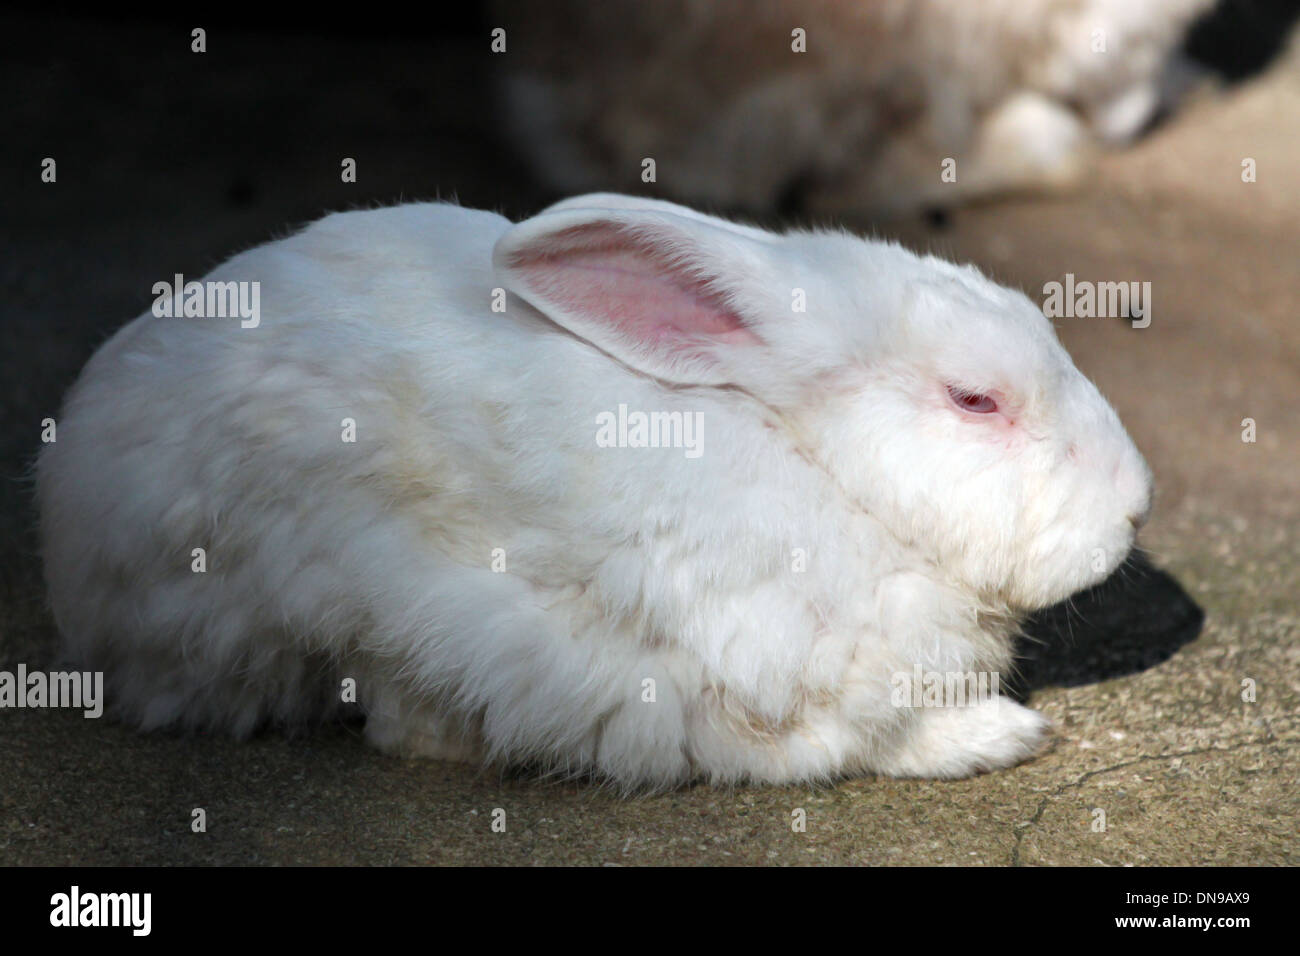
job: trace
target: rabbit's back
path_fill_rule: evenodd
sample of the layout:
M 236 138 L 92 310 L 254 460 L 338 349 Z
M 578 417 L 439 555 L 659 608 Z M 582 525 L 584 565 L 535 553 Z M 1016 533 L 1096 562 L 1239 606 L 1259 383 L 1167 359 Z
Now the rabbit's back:
M 423 363 L 440 354 L 466 378 L 485 370 L 488 354 L 506 362 L 517 327 L 489 309 L 490 248 L 507 223 L 499 217 L 446 205 L 422 204 L 327 217 L 288 239 L 243 253 L 205 277 L 204 282 L 258 282 L 260 310 L 256 326 L 242 327 L 238 318 L 141 316 L 114 336 L 90 361 L 70 395 L 37 465 L 43 547 L 53 609 L 70 656 L 106 673 L 111 695 L 129 719 L 144 726 L 217 724 L 244 733 L 269 717 L 288 722 L 317 718 L 338 700 L 336 675 L 373 627 L 373 610 L 393 581 L 386 572 L 420 534 L 401 515 L 401 502 L 422 496 L 435 506 L 464 486 L 474 451 L 462 441 L 464 410 L 429 417 L 429 404 L 445 400 L 473 406 L 456 375 L 431 396 Z

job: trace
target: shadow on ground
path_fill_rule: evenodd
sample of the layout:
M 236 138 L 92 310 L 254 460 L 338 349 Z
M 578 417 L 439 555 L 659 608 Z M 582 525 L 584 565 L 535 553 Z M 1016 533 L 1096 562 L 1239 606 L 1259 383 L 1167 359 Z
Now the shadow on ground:
M 1024 626 L 1024 635 L 1017 644 L 1018 669 L 1007 689 L 1017 700 L 1026 701 L 1031 691 L 1051 687 L 1071 687 L 1108 680 L 1140 672 L 1159 665 L 1199 636 L 1206 615 L 1173 576 L 1153 566 L 1145 556 L 1137 551 L 1104 582 L 1031 617 Z

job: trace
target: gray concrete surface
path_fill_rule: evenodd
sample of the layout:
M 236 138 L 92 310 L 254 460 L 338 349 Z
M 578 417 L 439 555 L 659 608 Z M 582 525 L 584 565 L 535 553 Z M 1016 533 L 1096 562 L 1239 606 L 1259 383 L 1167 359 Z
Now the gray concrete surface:
M 1047 654 L 1072 654 L 1082 662 L 1071 680 L 1039 674 L 1030 699 L 1058 725 L 1051 751 L 1017 769 L 952 783 L 856 779 L 828 789 L 696 789 L 626 801 L 594 785 L 509 778 L 463 766 L 386 758 L 363 747 L 355 728 L 335 727 L 295 740 L 269 734 L 242 745 L 218 738 L 141 735 L 69 712 L 0 711 L 0 864 L 216 863 L 511 864 L 1295 864 L 1300 850 L 1300 727 L 1300 493 L 1300 73 L 1295 56 L 1260 79 L 1203 96 L 1132 151 L 1107 158 L 1097 180 L 1077 195 L 999 202 L 956 212 L 945 230 L 909 223 L 880 230 L 976 263 L 1033 293 L 1070 271 L 1080 278 L 1153 282 L 1153 324 L 1138 331 L 1115 319 L 1062 319 L 1059 332 L 1079 364 L 1111 398 L 1155 470 L 1160 498 L 1142 543 L 1206 615 L 1192 643 L 1167 647 L 1153 667 L 1109 668 L 1108 625 L 1084 648 L 1067 633 L 1048 634 Z M 37 446 L 39 426 L 98 340 L 147 305 L 149 283 L 174 269 L 196 274 L 231 252 L 327 209 L 373 200 L 458 193 L 464 202 L 525 213 L 543 200 L 496 140 L 490 110 L 437 101 L 479 63 L 452 44 L 432 55 L 416 41 L 349 44 L 347 71 L 328 71 L 338 41 L 275 40 L 239 40 L 203 63 L 204 76 L 179 90 L 171 77 L 195 66 L 167 52 L 174 35 L 67 25 L 52 62 L 17 29 L 0 38 L 0 71 L 19 93 L 14 135 L 27 146 L 3 160 L 8 225 L 1 234 L 3 429 L 0 439 L 0 668 L 49 665 L 57 647 L 42 601 L 24 466 Z M 1174 614 L 1137 587 L 1124 600 L 1154 636 Z M 336 183 L 337 155 L 359 155 L 362 182 L 354 193 Z M 41 187 L 33 170 L 40 155 L 60 156 L 60 184 Z M 1240 182 L 1241 158 L 1257 159 L 1258 183 Z M 189 831 L 192 808 L 206 808 L 208 833 Z M 293 135 L 303 116 L 319 119 L 316 138 Z M 1258 442 L 1243 444 L 1240 421 L 1257 421 Z M 507 811 L 506 833 L 490 831 L 493 808 Z M 795 808 L 807 810 L 807 833 L 790 831 Z M 271 73 L 268 86 L 240 81 L 252 69 Z M 1242 680 L 1257 682 L 1257 701 L 1241 701 Z M 367 118 L 344 128 L 331 124 L 339 113 Z M 1094 809 L 1105 810 L 1107 830 L 1093 831 Z M 133 70 L 113 76 L 128 46 Z

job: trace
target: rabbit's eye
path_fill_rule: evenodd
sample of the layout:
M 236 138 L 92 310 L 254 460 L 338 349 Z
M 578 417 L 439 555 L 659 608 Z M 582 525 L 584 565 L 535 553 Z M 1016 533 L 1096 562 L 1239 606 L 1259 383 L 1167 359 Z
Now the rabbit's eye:
M 948 393 L 954 404 L 964 411 L 979 414 L 988 414 L 998 411 L 997 402 L 989 395 L 971 392 L 952 386 L 948 386 Z

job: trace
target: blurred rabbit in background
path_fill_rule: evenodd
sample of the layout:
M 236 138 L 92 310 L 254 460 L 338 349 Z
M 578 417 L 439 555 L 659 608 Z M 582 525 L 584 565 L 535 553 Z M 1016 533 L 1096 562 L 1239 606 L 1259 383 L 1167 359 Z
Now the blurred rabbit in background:
M 508 39 L 500 90 L 510 135 L 548 185 L 562 192 L 615 187 L 735 210 L 886 214 L 960 202 L 997 192 L 1062 188 L 1080 180 L 1097 145 L 1131 142 L 1171 102 L 1188 75 L 1178 50 L 1192 23 L 1214 0 L 718 0 L 601 0 L 561 0 L 539 4 L 516 0 L 492 0 L 493 25 L 504 28 Z M 644 160 L 654 159 L 654 182 L 643 180 Z

